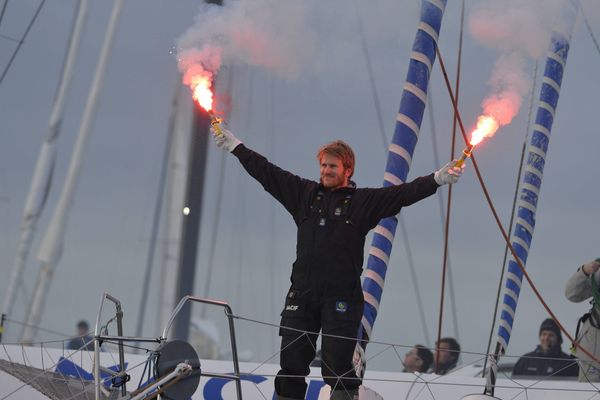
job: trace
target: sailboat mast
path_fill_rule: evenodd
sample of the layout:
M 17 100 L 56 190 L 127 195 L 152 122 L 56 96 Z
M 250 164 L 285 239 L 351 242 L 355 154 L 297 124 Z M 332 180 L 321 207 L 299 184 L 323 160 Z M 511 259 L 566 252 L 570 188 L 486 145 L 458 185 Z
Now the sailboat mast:
M 17 289 L 21 281 L 31 247 L 36 226 L 45 205 L 50 188 L 55 165 L 57 143 L 60 132 L 67 97 L 72 81 L 73 71 L 88 10 L 88 0 L 79 0 L 73 26 L 57 92 L 49 122 L 48 132 L 40 151 L 23 212 L 21 227 L 21 234 L 3 303 L 2 314 L 8 316 L 12 315 Z
M 142 336 L 149 290 L 156 249 L 156 245 L 161 215 L 163 200 L 165 196 L 164 190 L 169 166 L 169 161 L 174 134 L 179 97 L 181 89 L 181 80 L 179 76 L 178 77 L 172 101 L 172 106 L 168 124 L 167 136 L 161 166 L 154 212 L 150 239 L 142 288 L 139 311 L 137 317 L 136 332 L 136 336 Z
M 175 299 L 180 299 L 187 295 L 193 295 L 201 213 L 208 140 L 210 126 L 210 118 L 207 113 L 194 103 L 194 121 L 192 129 L 192 134 L 188 167 L 187 186 L 184 203 L 184 214 L 181 233 L 181 245 L 179 255 L 179 266 L 176 284 Z M 191 315 L 190 303 L 188 302 L 180 311 L 173 325 L 173 337 L 180 339 L 187 340 L 189 333 L 189 326 Z
M 570 40 L 579 7 L 579 0 L 571 0 L 564 7 L 562 15 L 562 21 L 558 21 L 557 26 L 561 28 L 552 31 L 540 93 L 539 100 L 533 132 L 526 150 L 527 154 L 523 175 L 518 189 L 517 214 L 512 230 L 510 242 L 522 264 L 525 267 L 534 232 L 536 213 L 543 176 L 543 172 L 553 124 L 557 109 L 561 85 L 570 46 Z M 499 320 L 497 342 L 494 355 L 489 357 L 490 365 L 487 374 L 486 393 L 493 395 L 496 376 L 496 363 L 499 357 L 506 352 L 511 334 L 523 278 L 523 273 L 514 258 L 509 261 L 504 290 L 503 303 Z
M 401 100 L 392 142 L 389 149 L 383 185 L 385 187 L 401 184 L 406 181 L 420 129 L 426 104 L 429 79 L 436 56 L 437 41 L 447 0 L 423 0 L 421 4 L 421 15 L 410 59 L 408 71 Z M 370 338 L 381 300 L 389 258 L 398 221 L 396 217 L 382 219 L 375 229 L 363 281 L 363 291 L 365 302 L 362 325 L 359 329 L 358 339 L 366 340 Z M 358 341 L 355 352 L 355 366 L 360 375 L 364 374 L 364 351 L 367 341 Z
M 196 104 L 194 104 L 193 125 L 188 168 L 187 185 L 184 206 L 188 210 L 184 214 L 181 233 L 181 245 L 179 253 L 179 267 L 176 285 L 174 301 L 176 305 L 182 297 L 189 295 L 193 295 L 200 221 L 207 153 L 207 144 L 210 133 L 211 120 L 208 114 Z M 191 314 L 190 303 L 187 303 L 180 311 L 173 325 L 173 336 L 184 340 L 188 339 Z M 206 3 L 222 6 L 222 0 L 205 0 Z
M 523 176 L 520 184 L 517 204 L 517 216 L 511 233 L 511 244 L 525 267 L 534 232 L 536 212 L 542 182 L 544 166 L 559 97 L 561 85 L 570 45 L 570 39 L 578 9 L 578 0 L 572 0 L 565 6 L 564 15 L 564 31 L 552 31 L 550 46 L 547 57 L 533 132 L 529 141 Z M 505 284 L 504 298 L 498 331 L 498 340 L 505 350 L 508 345 L 521 286 L 523 274 L 515 260 L 510 259 Z
M 32 342 L 37 333 L 37 329 L 45 303 L 51 280 L 56 266 L 62 254 L 67 222 L 73 202 L 86 146 L 88 141 L 92 123 L 96 112 L 99 95 L 102 88 L 109 56 L 114 39 L 124 0 L 115 0 L 112 12 L 91 88 L 67 174 L 66 181 L 44 237 L 38 254 L 38 258 L 42 264 L 37 279 L 34 293 L 30 303 L 25 327 L 22 334 L 21 341 Z

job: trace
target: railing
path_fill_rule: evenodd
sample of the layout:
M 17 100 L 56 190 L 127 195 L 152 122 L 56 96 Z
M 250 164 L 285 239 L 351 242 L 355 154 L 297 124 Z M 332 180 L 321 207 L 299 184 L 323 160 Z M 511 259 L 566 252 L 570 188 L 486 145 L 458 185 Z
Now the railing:
M 126 387 L 125 365 L 123 345 L 123 341 L 166 343 L 167 335 L 176 317 L 184 305 L 188 302 L 195 302 L 222 307 L 228 319 L 234 374 L 222 374 L 201 371 L 199 375 L 230 380 L 234 380 L 236 384 L 237 399 L 242 400 L 241 380 L 232 310 L 226 302 L 200 298 L 188 295 L 182 298 L 172 313 L 164 329 L 160 338 L 128 337 L 123 336 L 123 327 L 122 323 L 123 313 L 119 300 L 105 292 L 101 298 L 94 331 L 94 371 L 95 399 L 100 400 L 102 391 L 107 397 L 110 393 L 102 386 L 100 375 L 100 346 L 103 341 L 117 342 L 119 351 L 119 371 L 115 372 L 108 370 L 104 371 L 122 378 L 121 393 L 124 398 L 127 394 Z M 151 387 L 146 388 L 141 392 L 135 395 L 134 399 L 144 398 L 158 386 L 172 379 L 180 379 L 182 374 L 190 372 L 182 369 L 162 378 Z M 114 302 L 116 310 L 115 316 L 102 327 L 100 322 L 105 300 Z M 117 336 L 108 336 L 107 327 L 115 319 L 117 323 Z
M 162 333 L 160 340 L 162 342 L 166 341 L 167 333 L 170 329 L 176 316 L 184 305 L 189 301 L 201 303 L 223 307 L 226 316 L 227 316 L 229 325 L 230 339 L 234 371 L 234 375 L 212 373 L 208 372 L 202 372 L 201 375 L 226 379 L 235 380 L 236 386 L 237 399 L 242 400 L 241 380 L 239 366 L 235 333 L 232 310 L 226 302 L 196 297 L 188 295 L 182 298 L 171 315 Z

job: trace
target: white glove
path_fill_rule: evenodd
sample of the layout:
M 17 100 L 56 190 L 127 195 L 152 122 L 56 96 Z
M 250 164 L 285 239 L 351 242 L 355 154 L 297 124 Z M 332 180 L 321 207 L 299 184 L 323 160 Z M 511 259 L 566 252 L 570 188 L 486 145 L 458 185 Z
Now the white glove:
M 242 143 L 238 138 L 234 136 L 231 132 L 222 126 L 220 126 L 221 134 L 216 131 L 212 125 L 210 129 L 214 140 L 218 147 L 228 151 L 228 152 L 232 152 L 238 145 Z
M 441 186 L 447 184 L 452 184 L 456 183 L 464 171 L 465 167 L 465 162 L 459 167 L 456 166 L 457 160 L 453 160 L 444 166 L 434 173 L 434 178 L 437 184 Z

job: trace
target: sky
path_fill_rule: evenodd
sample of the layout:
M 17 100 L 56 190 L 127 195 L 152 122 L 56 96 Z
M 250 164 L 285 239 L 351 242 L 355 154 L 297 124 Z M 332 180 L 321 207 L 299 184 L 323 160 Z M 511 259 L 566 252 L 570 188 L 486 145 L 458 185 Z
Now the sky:
M 302 2 L 240 1 L 222 9 L 207 10 L 199 1 L 127 0 L 124 5 L 68 225 L 63 254 L 55 272 L 45 307 L 37 340 L 50 340 L 73 334 L 78 319 L 94 320 L 103 291 L 123 301 L 126 334 L 134 334 L 173 94 L 179 79 L 178 62 L 186 49 L 218 39 L 225 49 L 217 84 L 217 101 L 227 112 L 227 125 L 244 143 L 282 167 L 306 178 L 318 179 L 315 152 L 320 145 L 339 137 L 353 146 L 358 160 L 354 177 L 359 187 L 381 186 L 387 147 L 382 138 L 372 92 L 376 88 L 386 140 L 391 139 L 419 13 L 419 0 Z M 262 323 L 237 321 L 239 347 L 249 359 L 262 362 L 278 352 L 276 328 L 288 283 L 295 250 L 295 228 L 290 216 L 243 172 L 236 159 L 211 144 L 208 155 L 194 294 L 228 301 L 236 314 Z M 596 76 L 600 66 L 600 53 L 580 15 L 575 26 L 545 167 L 534 237 L 527 264 L 529 274 L 548 305 L 571 333 L 588 304 L 570 304 L 564 296 L 564 283 L 580 264 L 599 256 L 597 228 L 600 222 L 597 150 L 600 146 L 596 120 L 600 98 Z M 473 128 L 484 100 L 501 88 L 513 89 L 523 102 L 509 122 L 477 148 L 474 154 L 502 223 L 508 227 L 522 145 L 526 139 L 531 91 L 537 100 L 547 44 L 547 30 L 558 2 L 531 1 L 525 10 L 512 0 L 502 9 L 495 9 L 493 1 L 466 1 L 459 108 L 467 129 Z M 0 297 L 4 296 L 18 241 L 23 208 L 38 153 L 45 136 L 76 3 L 72 0 L 47 0 L 0 87 L 0 266 Z M 505 246 L 469 161 L 465 173 L 453 190 L 449 250 L 453 289 L 446 289 L 442 336 L 458 336 L 468 363 L 486 351 Z M 438 330 L 443 250 L 443 227 L 437 195 L 402 210 L 418 284 L 411 279 L 405 238 L 397 233 L 373 340 L 407 346 L 419 343 L 430 345 Z M 64 182 L 113 2 L 92 2 L 61 132 L 56 168 L 49 197 L 38 226 L 12 320 L 23 321 L 40 265 L 35 256 Z M 408 179 L 431 173 L 450 159 L 452 108 L 437 61 L 430 82 L 430 97 Z M 534 349 L 540 322 L 548 316 L 528 284 L 524 283 L 507 354 L 514 356 Z M 438 45 L 453 81 L 456 69 L 461 15 L 460 2 L 448 2 Z M 0 29 L 2 37 L 20 38 L 39 3 L 33 0 L 9 2 Z M 144 335 L 157 336 L 155 308 L 158 303 L 160 264 L 164 257 L 165 231 L 159 232 Z M 397 370 L 397 355 L 375 342 L 368 347 L 371 368 Z M 600 35 L 600 9 L 594 0 L 583 0 L 582 5 L 594 35 Z M 0 67 L 4 68 L 16 46 L 14 42 L 0 37 Z M 423 299 L 427 330 L 424 334 L 416 303 L 416 290 Z M 202 293 L 208 275 L 212 240 L 216 239 L 209 293 Z M 5 341 L 18 341 L 20 327 L 13 322 L 5 334 Z M 214 316 L 224 338 L 227 331 L 221 313 Z M 454 294 L 456 315 L 451 314 L 449 291 Z M 370 78 L 363 43 L 373 72 Z M 447 200 L 447 187 L 437 191 Z

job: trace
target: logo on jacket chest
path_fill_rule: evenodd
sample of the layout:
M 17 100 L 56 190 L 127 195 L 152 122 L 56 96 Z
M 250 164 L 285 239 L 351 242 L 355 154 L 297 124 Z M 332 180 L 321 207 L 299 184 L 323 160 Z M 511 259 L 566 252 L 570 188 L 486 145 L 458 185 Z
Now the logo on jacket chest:
M 335 311 L 340 313 L 344 313 L 347 312 L 348 307 L 348 303 L 344 301 L 336 301 L 335 307 Z

